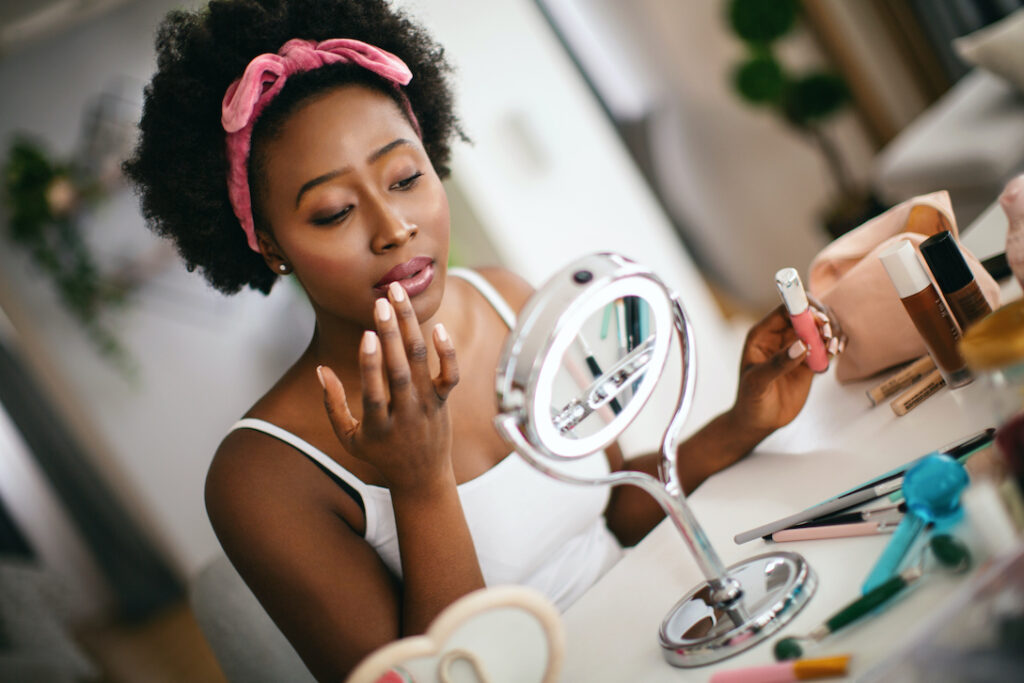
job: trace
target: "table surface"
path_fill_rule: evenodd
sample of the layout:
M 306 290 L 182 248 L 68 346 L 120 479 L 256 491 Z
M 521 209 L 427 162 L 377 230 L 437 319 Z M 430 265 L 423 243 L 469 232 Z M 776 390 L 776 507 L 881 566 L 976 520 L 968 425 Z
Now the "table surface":
M 665 661 L 656 637 L 662 620 L 678 599 L 703 580 L 674 525 L 664 521 L 563 615 L 568 645 L 562 679 L 569 681 L 706 681 L 713 671 L 772 663 L 771 647 L 781 636 L 806 634 L 859 594 L 861 584 L 891 536 L 887 535 L 771 544 L 759 539 L 739 546 L 732 541 L 735 534 L 799 511 L 913 459 L 990 426 L 982 409 L 985 387 L 978 381 L 957 390 L 944 389 L 901 418 L 896 417 L 886 402 L 873 408 L 864 393 L 878 380 L 839 385 L 830 372 L 816 380 L 804 410 L 793 423 L 772 435 L 744 460 L 710 478 L 687 500 L 726 566 L 771 550 L 796 551 L 805 557 L 818 577 L 817 591 L 800 613 L 776 635 L 719 664 L 691 669 L 675 669 Z M 874 669 L 905 644 L 965 578 L 934 573 L 887 610 L 830 636 L 805 656 L 852 654 L 849 677 L 856 678 Z M 1003 287 L 1003 302 L 1021 296 L 1020 286 L 1011 281 Z M 986 229 L 1006 230 L 992 214 L 985 214 Z

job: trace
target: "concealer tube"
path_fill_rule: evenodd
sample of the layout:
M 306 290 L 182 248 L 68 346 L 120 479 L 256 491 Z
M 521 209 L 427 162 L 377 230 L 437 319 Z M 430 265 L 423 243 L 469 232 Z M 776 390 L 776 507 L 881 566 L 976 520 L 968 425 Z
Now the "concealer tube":
M 897 416 L 903 416 L 942 388 L 946 383 L 940 370 L 936 369 L 914 384 L 890 403 L 890 407 Z
M 920 246 L 920 251 L 943 295 L 961 330 L 966 331 L 972 325 L 992 312 L 991 306 L 985 298 L 972 272 L 968 266 L 951 232 L 943 231 L 928 238 Z
M 908 387 L 925 375 L 935 370 L 935 364 L 929 355 L 925 355 L 910 364 L 878 385 L 867 391 L 866 393 L 873 406 L 877 405 L 885 399 Z
M 805 362 L 808 368 L 818 373 L 826 371 L 829 365 L 829 358 L 809 304 L 806 294 L 796 268 L 783 268 L 777 272 L 775 277 L 776 285 L 790 318 L 791 323 L 798 336 L 808 350 Z
M 968 384 L 973 378 L 957 347 L 960 334 L 955 322 L 929 278 L 911 243 L 904 240 L 884 251 L 879 257 L 895 287 L 902 303 L 946 383 L 953 388 Z

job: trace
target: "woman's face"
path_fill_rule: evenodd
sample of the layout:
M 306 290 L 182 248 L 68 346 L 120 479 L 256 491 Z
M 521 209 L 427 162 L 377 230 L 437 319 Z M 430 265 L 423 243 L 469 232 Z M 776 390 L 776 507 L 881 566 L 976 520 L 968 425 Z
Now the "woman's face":
M 444 288 L 449 244 L 449 210 L 445 191 L 414 129 L 390 97 L 363 86 L 343 86 L 311 99 L 287 119 L 279 135 L 265 147 L 263 212 L 273 229 L 273 237 L 285 261 L 292 267 L 319 314 L 334 315 L 371 329 L 373 301 L 385 295 L 388 282 L 398 280 L 408 292 L 421 323 L 434 315 L 440 304 Z

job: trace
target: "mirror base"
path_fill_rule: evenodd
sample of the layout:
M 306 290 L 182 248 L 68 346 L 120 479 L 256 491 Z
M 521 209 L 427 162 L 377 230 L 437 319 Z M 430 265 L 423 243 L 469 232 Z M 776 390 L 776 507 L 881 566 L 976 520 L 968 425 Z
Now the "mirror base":
M 817 584 L 815 575 L 803 556 L 790 552 L 775 552 L 747 559 L 728 568 L 726 574 L 740 585 L 743 594 L 727 605 L 715 606 L 711 601 L 712 588 L 708 582 L 703 582 L 681 599 L 666 616 L 659 631 L 659 639 L 665 659 L 673 666 L 684 668 L 697 667 L 717 662 L 740 653 L 774 634 L 796 615 L 813 594 Z

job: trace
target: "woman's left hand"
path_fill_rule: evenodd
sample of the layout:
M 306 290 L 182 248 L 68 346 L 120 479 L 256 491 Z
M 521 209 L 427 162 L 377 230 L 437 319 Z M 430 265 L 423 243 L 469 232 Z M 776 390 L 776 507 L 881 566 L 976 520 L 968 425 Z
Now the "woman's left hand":
M 741 362 L 738 392 L 732 411 L 737 424 L 761 433 L 763 437 L 792 421 L 799 413 L 806 401 L 814 374 L 804 363 L 807 350 L 794 331 L 784 307 L 780 305 L 750 329 L 745 341 Z M 845 339 L 837 321 L 828 309 L 812 299 L 812 308 L 830 358 L 841 352 L 845 345 Z

